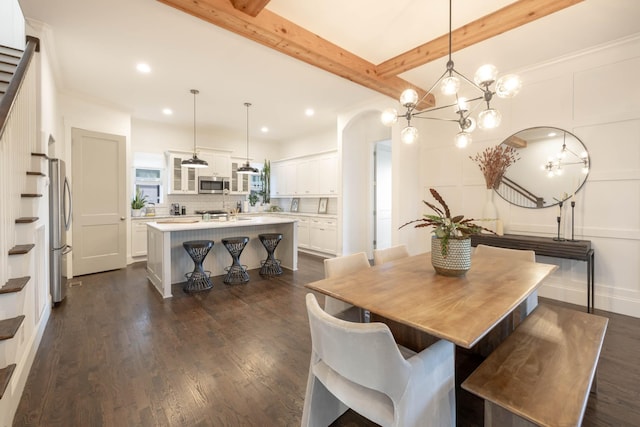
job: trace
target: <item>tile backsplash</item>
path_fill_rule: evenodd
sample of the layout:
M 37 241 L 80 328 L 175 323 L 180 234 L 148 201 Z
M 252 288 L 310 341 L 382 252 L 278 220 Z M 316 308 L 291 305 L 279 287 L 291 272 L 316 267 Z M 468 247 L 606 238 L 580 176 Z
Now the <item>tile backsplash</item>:
M 225 196 L 217 194 L 211 194 L 183 195 L 171 194 L 166 196 L 166 203 L 156 206 L 156 215 L 168 215 L 172 203 L 176 203 L 186 207 L 186 214 L 193 214 L 197 210 L 225 210 L 235 208 L 238 202 L 242 203 L 248 199 L 246 195 L 232 195 Z M 317 213 L 320 198 L 309 197 L 311 198 L 299 198 L 298 213 Z M 271 205 L 279 206 L 284 212 L 289 212 L 291 207 L 292 198 L 271 198 Z M 335 215 L 337 212 L 337 197 L 328 198 L 327 210 L 327 214 Z

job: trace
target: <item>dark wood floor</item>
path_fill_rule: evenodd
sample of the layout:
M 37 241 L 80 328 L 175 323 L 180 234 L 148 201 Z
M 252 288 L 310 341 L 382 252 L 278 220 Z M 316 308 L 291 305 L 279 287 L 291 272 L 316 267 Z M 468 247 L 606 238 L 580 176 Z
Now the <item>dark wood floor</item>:
M 228 286 L 216 277 L 214 290 L 186 296 L 179 287 L 174 288 L 174 298 L 163 301 L 145 278 L 144 263 L 133 264 L 126 269 L 75 278 L 83 284 L 70 288 L 66 301 L 53 310 L 30 374 L 13 425 L 20 426 L 295 426 L 300 425 L 310 353 L 310 339 L 304 301 L 305 283 L 322 278 L 322 259 L 301 254 L 298 273 L 286 272 L 278 278 L 263 279 L 253 270 L 249 284 Z M 589 400 L 584 426 L 640 426 L 640 319 L 598 312 L 611 318 L 599 366 L 599 394 Z M 350 411 L 333 426 L 369 426 L 374 425 Z

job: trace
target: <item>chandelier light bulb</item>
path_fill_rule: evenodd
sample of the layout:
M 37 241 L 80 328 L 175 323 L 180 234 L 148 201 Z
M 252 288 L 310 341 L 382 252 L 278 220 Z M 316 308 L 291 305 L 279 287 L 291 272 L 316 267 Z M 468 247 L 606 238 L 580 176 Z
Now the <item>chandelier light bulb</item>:
M 455 143 L 456 147 L 461 148 L 465 148 L 469 145 L 470 145 L 472 141 L 472 137 L 470 133 L 463 131 L 462 131 L 455 135 Z
M 387 126 L 391 126 L 397 123 L 397 110 L 393 108 L 388 108 L 383 111 L 381 115 L 381 121 L 383 125 Z
M 461 112 L 465 112 L 469 110 L 467 99 L 462 97 L 459 97 L 456 102 L 458 110 L 458 112 L 463 111 Z
M 581 170 L 582 173 L 586 175 L 589 173 L 589 169 L 588 166 L 584 166 Z
M 477 85 L 482 86 L 484 85 L 487 86 L 491 84 L 495 81 L 497 77 L 498 71 L 496 67 L 490 64 L 485 64 L 478 69 L 474 77 L 474 81 Z
M 412 126 L 406 126 L 401 132 L 401 141 L 406 144 L 413 144 L 418 138 L 418 129 Z
M 402 93 L 400 97 L 400 104 L 405 107 L 408 108 L 413 108 L 417 105 L 418 99 L 418 93 L 413 89 L 407 89 L 402 92 Z
M 450 96 L 455 95 L 459 91 L 460 85 L 460 80 L 454 76 L 450 76 L 443 79 L 441 85 L 441 91 L 443 95 Z
M 502 77 L 497 81 L 496 86 L 496 94 L 501 98 L 512 98 L 516 96 L 519 92 L 522 86 L 522 82 L 519 76 L 513 74 L 509 74 Z
M 478 126 L 482 129 L 492 129 L 496 128 L 500 125 L 501 119 L 501 113 L 495 109 L 489 108 L 479 113 L 478 118 Z

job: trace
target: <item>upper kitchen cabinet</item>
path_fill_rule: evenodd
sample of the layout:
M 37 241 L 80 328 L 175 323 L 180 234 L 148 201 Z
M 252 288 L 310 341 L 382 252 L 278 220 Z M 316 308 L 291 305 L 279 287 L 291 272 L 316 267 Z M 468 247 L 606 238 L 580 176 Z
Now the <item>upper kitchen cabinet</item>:
M 231 158 L 230 191 L 231 193 L 240 194 L 248 194 L 251 189 L 251 176 L 246 174 L 242 174 L 238 175 L 237 171 L 246 161 L 245 159 Z
M 271 197 L 295 196 L 297 191 L 296 187 L 297 179 L 297 164 L 293 161 L 287 161 L 283 162 L 271 162 Z
M 271 197 L 297 197 L 338 196 L 338 165 L 336 152 L 331 152 L 282 161 L 272 162 Z
M 231 158 L 229 152 L 205 150 L 205 149 L 198 148 L 198 157 L 207 162 L 208 166 L 198 171 L 198 176 L 206 176 L 231 178 Z
M 318 170 L 323 178 L 318 180 L 318 190 L 320 195 L 337 196 L 339 192 L 338 183 L 338 160 L 336 152 L 322 157 L 318 161 Z
M 182 161 L 192 157 L 192 153 L 180 152 L 167 152 L 167 158 L 168 164 L 167 168 L 168 172 L 168 194 L 197 194 L 197 177 L 198 179 L 197 169 L 184 167 L 182 165 Z

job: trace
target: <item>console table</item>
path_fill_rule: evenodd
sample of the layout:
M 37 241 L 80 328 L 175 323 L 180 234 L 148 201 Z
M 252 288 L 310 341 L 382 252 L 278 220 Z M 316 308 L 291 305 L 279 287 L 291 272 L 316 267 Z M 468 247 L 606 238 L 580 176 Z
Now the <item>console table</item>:
M 594 308 L 594 251 L 591 247 L 591 242 L 586 240 L 568 241 L 570 240 L 557 241 L 552 238 L 546 237 L 517 235 L 506 234 L 502 236 L 487 234 L 471 235 L 471 243 L 474 247 L 480 244 L 491 246 L 511 249 L 528 250 L 533 250 L 538 255 L 567 259 L 583 261 L 587 261 L 587 312 L 593 313 Z

